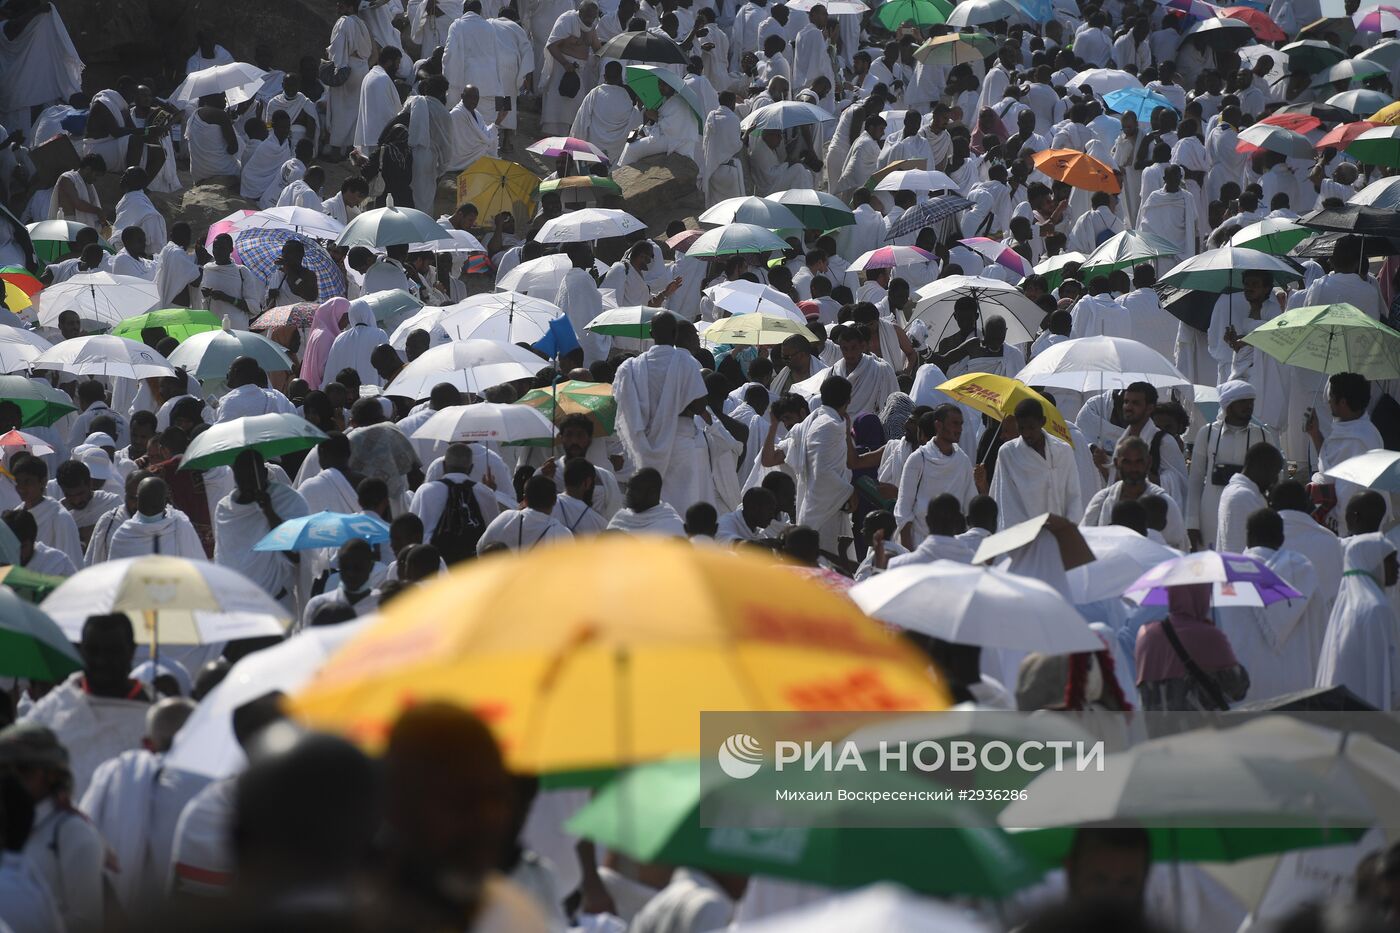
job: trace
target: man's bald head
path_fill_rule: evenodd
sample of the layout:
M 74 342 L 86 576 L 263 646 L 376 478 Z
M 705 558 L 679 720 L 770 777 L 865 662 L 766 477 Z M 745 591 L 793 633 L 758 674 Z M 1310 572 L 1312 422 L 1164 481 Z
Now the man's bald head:
M 470 110 L 475 110 L 480 101 L 480 90 L 474 85 L 468 84 L 463 89 L 461 97 L 462 102 L 465 107 Z
M 148 517 L 153 516 L 163 515 L 168 501 L 168 489 L 164 480 L 153 476 L 142 480 L 137 487 L 137 503 L 140 514 Z
M 676 341 L 679 325 L 679 318 L 670 311 L 660 311 L 654 315 L 650 323 L 650 334 L 655 344 L 660 345 L 673 346 Z

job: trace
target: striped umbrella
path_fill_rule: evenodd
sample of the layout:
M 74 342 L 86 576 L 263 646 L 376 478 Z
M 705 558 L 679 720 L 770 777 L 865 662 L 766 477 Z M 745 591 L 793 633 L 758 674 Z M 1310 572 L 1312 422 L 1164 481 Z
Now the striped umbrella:
M 959 240 L 958 242 L 988 260 L 1004 267 L 1024 277 L 1032 271 L 1031 263 L 1021 255 L 1000 241 L 984 237 L 975 237 Z
M 244 231 L 236 235 L 235 242 L 244 264 L 265 284 L 271 284 L 278 270 L 277 262 L 280 258 L 283 247 L 288 240 L 295 240 L 302 243 L 305 249 L 303 265 L 315 275 L 318 287 L 318 299 L 322 301 L 346 294 L 346 284 L 341 270 L 325 248 L 311 238 L 280 228 L 261 228 Z
M 568 155 L 575 161 L 583 161 L 599 163 L 605 163 L 609 161 L 606 154 L 597 146 L 585 140 L 572 137 L 551 136 L 541 139 L 527 147 L 527 151 L 549 158 L 556 158 L 561 155 Z

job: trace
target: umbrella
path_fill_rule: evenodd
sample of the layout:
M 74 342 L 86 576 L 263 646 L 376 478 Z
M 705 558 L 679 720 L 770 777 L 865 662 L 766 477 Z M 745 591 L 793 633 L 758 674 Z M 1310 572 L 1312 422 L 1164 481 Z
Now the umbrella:
M 806 324 L 806 318 L 788 296 L 769 286 L 744 280 L 722 282 L 705 290 L 716 308 L 732 315 L 741 315 L 759 313 L 788 318 L 797 323 Z
M 962 245 L 986 259 L 1016 273 L 1023 278 L 1031 272 L 1031 264 L 1025 257 L 1000 241 L 985 237 L 975 237 L 958 240 Z
M 224 678 L 201 701 L 184 725 L 176 734 L 173 745 L 162 761 L 165 767 L 217 779 L 234 776 L 246 767 L 247 759 L 235 736 L 233 721 L 235 711 L 250 702 L 273 693 L 289 694 L 301 688 L 337 649 L 356 634 L 372 624 L 372 617 L 362 617 L 339 624 L 307 628 L 282 642 L 246 655 L 235 663 Z
M 37 607 L 23 600 L 8 588 L 0 588 L 0 676 L 22 678 L 57 683 L 83 668 L 83 661 L 68 638 L 49 616 Z
M 798 101 L 778 101 L 758 108 L 744 117 L 741 123 L 741 129 L 745 132 L 772 130 L 782 131 L 799 127 L 833 122 L 834 116 L 822 108 L 812 104 Z
M 637 339 L 650 339 L 650 328 L 652 318 L 663 309 L 644 306 L 628 306 L 604 311 L 585 325 L 585 329 L 593 333 L 609 336 L 631 337 Z
M 1310 235 L 1312 231 L 1291 221 L 1275 218 L 1256 222 L 1240 229 L 1228 241 L 1228 245 L 1249 249 L 1280 256 L 1286 254 Z
M 1057 288 L 1063 280 L 1063 273 L 1064 267 L 1070 264 L 1083 264 L 1087 257 L 1078 251 L 1066 251 L 1044 259 L 1033 267 L 1033 272 L 1046 278 L 1048 286 L 1052 289 Z
M 53 219 L 28 225 L 26 230 L 32 242 L 34 251 L 39 260 L 48 263 L 56 262 L 71 252 L 71 246 L 77 235 L 86 225 L 63 219 Z M 99 244 L 109 253 L 116 252 L 107 241 L 99 238 Z
M 1311 115 L 1292 113 L 1287 114 L 1277 113 L 1258 120 L 1260 124 L 1276 126 L 1299 133 L 1307 134 L 1321 127 L 1323 122 L 1320 118 Z
M 580 193 L 574 197 L 596 197 L 599 192 L 621 197 L 623 193 L 620 185 L 612 179 L 600 176 L 585 175 L 583 176 L 567 176 L 563 178 L 550 179 L 540 183 L 539 189 L 541 193 L 572 191 Z
M 1390 104 L 1395 102 L 1393 98 L 1386 94 L 1370 89 L 1348 90 L 1328 97 L 1326 103 L 1342 108 L 1357 117 L 1374 113 Z
M 1358 59 L 1350 59 L 1338 63 L 1319 73 L 1312 82 L 1311 87 L 1316 88 L 1339 82 L 1360 82 L 1386 73 L 1388 69 L 1376 62 Z
M 1097 247 L 1084 259 L 1081 270 L 1087 280 L 1156 259 L 1175 257 L 1180 251 L 1174 243 L 1153 234 L 1139 232 L 1135 230 L 1125 230 L 1111 236 Z
M 447 342 L 451 339 L 439 325 L 440 321 L 451 312 L 446 309 L 438 307 L 426 307 L 399 323 L 390 336 L 390 345 L 399 350 L 405 350 L 408 336 L 415 330 L 423 330 L 429 333 L 431 346 Z
M 364 513 L 347 514 L 326 511 L 284 521 L 256 543 L 252 550 L 260 552 L 295 551 L 311 549 L 339 547 L 349 541 L 359 539 L 375 544 L 389 540 L 389 525 L 377 516 Z
M 1076 188 L 1091 191 L 1101 191 L 1116 194 L 1122 189 L 1114 171 L 1110 167 L 1086 154 L 1075 150 L 1060 150 L 1050 149 L 1037 154 L 1032 158 L 1036 169 L 1051 178 L 1062 181 Z
M 1400 39 L 1392 38 L 1387 38 L 1360 52 L 1354 57 L 1359 59 L 1377 61 L 1387 68 L 1391 68 L 1400 65 Z
M 1355 138 L 1346 148 L 1346 153 L 1359 161 L 1367 164 L 1391 167 L 1400 166 L 1400 126 L 1382 126 L 1367 130 Z
M 957 644 L 1055 654 L 1103 650 L 1103 643 L 1080 614 L 1053 587 L 1039 580 L 987 567 L 944 561 L 895 568 L 851 587 L 849 596 L 864 612 L 888 624 Z M 1033 614 L 1023 611 L 1029 605 L 1036 606 Z
M 1175 106 L 1166 98 L 1144 88 L 1136 87 L 1125 87 L 1104 95 L 1104 101 L 1111 110 L 1120 113 L 1133 112 L 1140 120 L 1148 121 L 1156 110 L 1164 108 L 1175 112 Z
M 258 212 L 253 210 L 239 209 L 210 225 L 204 243 L 206 250 L 212 249 L 213 242 L 220 235 L 227 233 L 234 240 L 237 231 L 234 226 L 239 220 Z M 231 256 L 234 262 L 242 262 L 235 243 Z
M 1182 43 L 1191 42 L 1219 51 L 1234 50 L 1255 40 L 1254 31 L 1249 24 L 1237 19 L 1223 18 L 1217 16 L 1197 22 L 1183 34 Z
M 209 311 L 183 308 L 172 308 L 148 312 L 125 319 L 110 331 L 111 335 L 140 341 L 142 332 L 147 329 L 156 328 L 163 330 L 166 335 L 181 342 L 198 333 L 221 330 L 222 326 L 220 318 Z
M 445 314 L 436 321 L 436 326 L 453 339 L 482 339 L 508 343 L 533 343 L 543 337 L 548 330 L 550 322 L 564 314 L 559 307 L 549 302 L 513 292 L 495 292 L 475 295 L 444 310 Z
M 830 16 L 849 15 L 862 15 L 870 10 L 861 0 L 830 0 L 826 3 L 821 0 L 792 0 L 788 5 L 789 9 L 808 12 L 817 5 L 823 5 Z
M 1270 124 L 1256 124 L 1239 132 L 1236 152 L 1249 153 L 1265 150 L 1297 158 L 1310 158 L 1315 155 L 1314 146 L 1307 138 L 1300 133 Z
M 189 74 L 170 96 L 170 102 L 194 105 L 202 97 L 231 91 L 250 85 L 260 85 L 269 73 L 248 63 L 234 62 L 202 69 Z
M 968 297 L 976 299 L 979 306 L 979 318 L 984 323 L 988 315 L 999 314 L 1005 319 L 1007 326 L 1007 344 L 1027 343 L 1039 329 L 1045 313 L 1014 286 L 996 279 L 967 276 L 949 276 L 917 289 L 913 318 L 926 322 L 929 328 L 928 341 L 935 346 L 944 338 L 956 332 L 953 310 L 958 299 Z
M 1219 585 L 1218 595 L 1231 597 L 1237 605 L 1267 606 L 1279 601 L 1303 598 L 1301 594 L 1284 581 L 1262 561 L 1252 556 L 1212 551 L 1190 553 L 1158 565 L 1131 583 L 1125 592 L 1125 597 L 1142 605 L 1153 606 L 1168 606 L 1168 590 L 1174 587 L 1207 584 Z
M 261 228 L 237 233 L 235 240 L 243 263 L 266 285 L 271 285 L 280 270 L 279 262 L 285 243 L 289 240 L 297 240 L 305 246 L 302 265 L 316 276 L 319 302 L 347 294 L 342 270 L 326 249 L 312 238 L 280 228 Z
M 1091 68 L 1079 72 L 1065 83 L 1067 88 L 1089 87 L 1097 94 L 1104 95 L 1117 90 L 1143 87 L 1140 80 L 1130 73 L 1118 69 L 1100 68 Z
M 599 208 L 588 208 L 563 214 L 545 222 L 536 235 L 537 241 L 544 244 L 554 244 L 589 241 L 629 235 L 633 233 L 645 231 L 646 225 L 625 211 Z
M 0 267 L 0 279 L 16 288 L 31 300 L 44 288 L 40 280 L 26 269 L 19 266 Z
M 1314 148 L 1318 150 L 1329 148 L 1344 149 L 1352 143 L 1357 137 L 1381 124 L 1369 121 L 1357 121 L 1336 126 L 1325 134 L 1314 144 Z M 1353 196 L 1352 203 L 1356 203 Z
M 785 251 L 790 247 L 785 241 L 767 229 L 756 225 L 741 223 L 733 223 L 706 231 L 698 237 L 687 251 L 687 255 L 696 258 L 712 258 L 734 255 L 746 255 Z
M 1355 119 L 1354 115 L 1348 111 L 1338 107 L 1320 102 L 1311 102 L 1285 106 L 1278 109 L 1274 115 L 1302 114 L 1316 117 L 1325 123 L 1337 124 L 1349 122 Z
M 1192 385 L 1165 357 L 1138 341 L 1125 338 L 1101 336 L 1065 340 L 1043 351 L 1014 377 L 1029 386 L 1057 387 L 1082 392 L 1099 392 L 1109 389 L 1119 389 L 1138 381 L 1148 382 L 1159 388 Z
M 981 61 L 997 52 L 997 42 L 993 37 L 978 31 L 966 31 L 937 36 L 928 40 L 913 53 L 915 60 L 925 64 L 945 65 L 970 64 Z
M 0 328 L 0 371 L 13 373 L 22 370 L 28 369 L 32 361 L 52 346 L 49 341 L 31 331 L 19 327 L 5 326 Z
M 495 286 L 498 291 L 514 292 L 546 300 L 553 300 L 564 277 L 573 264 L 568 255 L 556 254 L 522 262 L 499 279 Z
M 777 201 L 787 207 L 802 220 L 804 227 L 819 230 L 831 230 L 838 227 L 855 225 L 853 211 L 839 199 L 829 193 L 810 189 L 790 189 L 765 196 L 771 200 Z
M 516 404 L 531 406 L 555 424 L 564 416 L 571 414 L 583 414 L 593 423 L 595 437 L 614 434 L 616 407 L 611 384 L 569 380 L 547 388 L 530 390 Z
M 1280 51 L 1286 54 L 1291 69 L 1314 73 L 1322 70 L 1347 58 L 1346 52 L 1329 43 L 1319 40 L 1309 39 L 1292 42 L 1281 47 Z M 1282 111 L 1288 111 L 1290 107 L 1284 107 Z
M 293 367 L 292 361 L 283 348 L 265 336 L 247 331 L 212 330 L 193 335 L 172 352 L 169 358 L 171 365 L 182 368 L 201 381 L 212 380 L 220 381 L 224 379 L 229 367 L 236 358 L 252 357 L 265 372 L 290 372 Z
M 474 236 L 469 232 L 450 227 L 445 229 L 448 236 L 440 239 L 422 242 L 409 245 L 410 252 L 427 252 L 461 254 L 486 253 L 486 247 Z
M 93 272 L 75 275 L 63 282 L 46 288 L 38 295 L 39 323 L 44 326 L 57 327 L 59 315 L 66 310 L 74 310 L 82 321 L 103 328 L 114 326 L 126 318 L 151 310 L 159 302 L 159 291 L 153 282 L 138 277 L 114 275 L 106 272 Z
M 476 710 L 488 721 L 514 771 L 544 773 L 616 766 L 699 753 L 701 710 L 798 711 L 881 707 L 885 712 L 947 708 L 947 691 L 915 651 L 897 642 L 841 595 L 764 555 L 695 547 L 689 541 L 604 536 L 554 543 L 502 559 L 477 561 L 389 603 L 378 622 L 347 644 L 291 702 L 293 714 L 313 728 L 340 731 L 372 745 L 380 744 L 405 706 L 443 700 Z
M 923 815 L 946 820 L 943 826 L 903 827 L 897 832 L 871 826 L 869 804 L 833 801 L 812 807 L 813 828 L 711 829 L 708 811 L 725 812 L 733 782 L 706 785 L 701 764 L 691 758 L 653 763 L 631 770 L 608 783 L 566 823 L 566 830 L 643 862 L 692 867 L 747 876 L 773 877 L 844 889 L 887 880 L 926 894 L 1002 897 L 1034 882 L 1039 876 L 1006 836 L 967 808 L 950 806 Z M 928 793 L 928 782 L 912 775 L 885 774 L 880 784 L 915 793 Z M 919 931 L 926 927 L 905 924 L 840 927 L 816 923 L 801 929 L 829 931 L 838 929 Z M 771 799 L 783 774 L 768 773 L 757 779 L 761 786 L 744 792 Z M 974 926 L 965 920 L 962 925 L 937 929 L 957 933 Z M 772 926 L 772 922 L 742 928 L 756 930 Z M 933 916 L 952 909 L 936 908 Z
M 1348 482 L 1367 488 L 1385 492 L 1400 491 L 1400 452 L 1385 450 L 1373 450 L 1352 457 L 1323 472 L 1324 477 L 1334 480 Z
M 1385 205 L 1385 191 L 1377 188 L 1378 183 L 1374 183 L 1355 196 L 1359 198 L 1371 191 L 1376 200 L 1375 204 L 1353 203 L 1337 208 L 1325 208 L 1313 211 L 1300 217 L 1298 223 L 1311 229 L 1328 231 L 1400 238 L 1400 214 Z M 1400 189 L 1393 195 L 1400 200 Z
M 1081 534 L 1096 558 L 1091 562 L 1074 568 L 1067 572 L 1071 595 L 1076 606 L 1108 599 L 1118 599 L 1132 583 L 1154 567 L 1179 555 L 1172 548 L 1147 538 L 1128 528 L 1116 526 L 1081 527 Z
M 992 24 L 1002 20 L 1013 19 L 1022 15 L 1022 8 L 1010 0 L 961 0 L 947 17 L 947 25 L 964 30 L 972 26 Z
M 813 930 L 899 930 L 905 933 L 985 933 L 985 928 L 969 918 L 959 909 L 923 898 L 894 884 L 881 882 L 851 893 L 824 898 L 810 905 L 780 912 L 752 924 L 744 924 L 745 933 L 809 933 Z
M 849 267 L 849 271 L 858 272 L 880 269 L 892 269 L 897 267 L 927 263 L 936 259 L 932 254 L 920 248 L 911 246 L 882 246 L 861 254 Z
M 1261 42 L 1282 42 L 1288 38 L 1284 31 L 1263 11 L 1247 6 L 1230 6 L 1221 8 L 1218 12 L 1220 16 L 1240 20 L 1248 24 L 1253 31 L 1256 38 Z
M 243 217 L 233 222 L 233 231 L 240 232 L 246 230 L 268 228 L 284 229 L 322 240 L 334 240 L 342 234 L 345 228 L 339 221 L 317 210 L 292 206 L 282 206 L 259 211 Z
M 1400 377 L 1400 334 L 1352 305 L 1342 303 L 1322 306 L 1309 306 L 1292 309 L 1262 324 L 1243 339 L 1246 343 L 1286 364 L 1321 373 L 1357 372 L 1373 381 Z
M 415 438 L 455 443 L 475 442 L 484 443 L 512 443 L 522 441 L 553 438 L 556 430 L 550 420 L 531 406 L 481 402 L 475 404 L 452 406 L 439 410 L 411 433 Z
M 271 413 L 262 415 L 239 417 L 213 425 L 192 439 L 178 469 L 206 470 L 213 467 L 230 465 L 245 451 L 254 450 L 266 459 L 274 459 L 285 454 L 308 450 L 327 438 L 326 434 L 299 415 L 288 413 Z
M 607 40 L 597 54 L 600 58 L 634 62 L 648 62 L 664 64 L 688 65 L 688 60 L 684 51 L 670 37 L 649 31 L 629 31 L 620 33 Z
M 21 413 L 21 427 L 44 427 L 52 425 L 68 414 L 77 410 L 76 406 L 68 395 L 40 379 L 33 379 L 17 375 L 0 375 L 0 401 L 8 401 L 17 405 Z
M 3 294 L 4 307 L 0 311 L 0 316 L 4 316 L 7 321 L 12 321 L 17 324 L 23 320 L 16 314 L 33 306 L 33 302 L 28 294 L 19 286 L 9 281 L 2 281 L 0 285 L 0 294 Z
M 1313 234 L 1298 244 L 1291 250 L 1289 255 L 1299 258 L 1330 259 L 1334 254 L 1341 239 L 1345 236 L 1357 236 L 1338 232 L 1319 232 Z M 1389 237 L 1367 235 L 1360 238 L 1362 254 L 1366 256 L 1379 256 L 1400 255 L 1400 239 Z
M 1176 265 L 1161 280 L 1162 284 L 1184 289 L 1217 293 L 1243 289 L 1243 275 L 1247 272 L 1262 272 L 1270 274 L 1275 285 L 1290 281 L 1302 281 L 1302 275 L 1297 266 L 1289 260 L 1256 250 L 1232 246 L 1227 246 L 1199 254 Z
M 319 307 L 319 302 L 301 302 L 272 308 L 259 315 L 250 325 L 250 329 L 256 331 L 265 331 L 284 326 L 290 326 L 302 329 L 309 328 L 313 323 L 315 314 Z
M 751 224 L 771 229 L 803 229 L 804 223 L 790 209 L 778 202 L 751 196 L 726 199 L 702 212 L 698 218 L 701 223 L 720 225 L 737 222 Z
M 18 451 L 27 451 L 38 456 L 42 456 L 54 453 L 54 448 L 43 440 L 33 435 L 14 429 L 0 434 L 0 449 L 7 457 Z
M 1357 11 L 1352 18 L 1356 31 L 1361 32 L 1392 33 L 1400 31 L 1400 11 L 1393 7 L 1378 7 L 1367 10 Z
M 703 333 L 705 340 L 713 345 L 768 346 L 779 344 L 789 336 L 798 335 L 813 342 L 817 339 L 806 326 L 785 317 L 761 313 L 732 316 L 719 320 L 708 327 Z
M 449 382 L 462 391 L 479 394 L 489 387 L 511 381 L 531 379 L 548 365 L 548 361 L 528 350 L 509 344 L 483 339 L 469 339 L 433 347 L 405 366 L 384 391 L 385 395 L 417 399 L 427 398 L 436 384 Z
M 896 32 L 904 25 L 912 25 L 922 30 L 928 27 L 946 22 L 953 8 L 951 4 L 937 0 L 887 0 L 875 10 L 874 19 L 890 32 Z
M 386 199 L 386 206 L 365 211 L 352 219 L 336 240 L 337 245 L 348 248 L 353 246 L 382 247 L 442 239 L 450 236 L 443 226 L 425 212 L 411 208 L 394 207 L 391 197 Z
M 105 561 L 83 569 L 63 583 L 40 604 L 71 641 L 80 641 L 85 620 L 93 614 L 126 613 L 137 628 L 137 641 L 171 645 L 213 644 L 241 638 L 284 635 L 288 612 L 252 580 L 219 563 L 159 555 Z
M 906 211 L 898 218 L 885 237 L 887 241 L 915 232 L 927 226 L 932 226 L 954 217 L 959 213 L 972 207 L 972 202 L 961 195 L 949 194 L 927 200 Z
M 1400 125 L 1400 103 L 1392 103 L 1373 114 L 1365 121 L 1380 125 Z
M 932 191 L 957 191 L 958 185 L 942 171 L 914 169 L 892 172 L 886 175 L 875 183 L 873 190 L 880 191 L 910 191 L 926 193 Z
M 1003 376 L 984 373 L 968 373 L 949 380 L 936 387 L 956 401 L 1000 422 L 1013 415 L 1016 405 L 1029 398 L 1041 403 L 1046 417 L 1046 430 L 1061 440 L 1073 446 L 1073 441 L 1064 418 L 1055 405 L 1039 393 L 1019 381 Z
M 624 73 L 624 82 L 636 95 L 645 110 L 659 111 L 666 99 L 660 90 L 662 83 L 667 86 L 689 106 L 699 125 L 703 128 L 705 112 L 693 93 L 674 72 L 657 65 L 626 65 Z
M 512 213 L 527 217 L 533 214 L 536 190 L 540 187 L 540 179 L 522 165 L 489 156 L 481 156 L 457 176 L 457 204 L 472 203 L 484 218 L 494 218 L 503 213 Z
M 572 137 L 553 136 L 540 139 L 525 150 L 549 158 L 557 158 L 562 155 L 567 155 L 576 162 L 608 163 L 608 157 L 600 148 L 585 140 Z
M 369 306 L 377 322 L 388 327 L 395 326 L 398 320 L 413 314 L 422 309 L 424 305 L 422 301 L 414 295 L 402 289 L 389 289 L 362 295 L 357 299 Z
M 173 375 L 174 369 L 164 356 L 136 341 L 109 335 L 88 335 L 62 341 L 36 357 L 30 364 L 33 369 L 55 369 L 76 376 L 105 376 L 141 379 Z

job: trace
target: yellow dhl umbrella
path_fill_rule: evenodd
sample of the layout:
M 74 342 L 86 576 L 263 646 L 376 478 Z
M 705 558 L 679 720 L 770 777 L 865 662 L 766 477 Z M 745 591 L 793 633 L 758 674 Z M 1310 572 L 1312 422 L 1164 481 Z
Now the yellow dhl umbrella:
M 400 711 L 414 704 L 444 700 L 470 708 L 492 727 L 512 768 L 528 773 L 552 773 L 614 767 L 669 757 L 699 755 L 701 711 L 894 711 L 947 709 L 950 696 L 919 655 L 861 612 L 850 600 L 764 554 L 695 546 L 686 541 L 609 536 L 486 557 L 392 603 L 373 626 L 347 643 L 291 702 L 292 713 L 312 727 L 340 732 L 372 748 L 381 746 Z
M 1367 122 L 1390 125 L 1393 126 L 1400 125 L 1400 102 L 1396 102 L 1388 105 L 1366 119 Z
M 535 209 L 535 195 L 541 180 L 523 166 L 515 163 L 483 155 L 457 176 L 457 204 L 471 203 L 476 207 L 484 225 L 489 226 L 492 219 L 502 213 L 509 212 L 517 215 L 517 222 L 532 217 Z
M 1046 431 L 1061 440 L 1073 445 L 1065 420 L 1059 411 L 1048 399 L 1014 378 L 984 373 L 970 373 L 948 380 L 936 388 L 962 403 L 1001 422 L 1011 416 L 1017 404 L 1024 399 L 1035 399 L 1043 404 L 1046 415 Z

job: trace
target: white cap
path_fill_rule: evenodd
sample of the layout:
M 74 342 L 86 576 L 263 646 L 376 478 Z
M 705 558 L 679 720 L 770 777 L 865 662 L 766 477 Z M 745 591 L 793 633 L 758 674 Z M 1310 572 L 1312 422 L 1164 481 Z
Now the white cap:
M 95 432 L 88 435 L 84 441 L 84 445 L 88 445 L 96 447 L 117 447 L 115 439 L 109 434 L 101 432 Z
M 87 467 L 92 478 L 106 482 L 114 476 L 115 470 L 112 461 L 105 451 L 99 447 L 85 444 L 73 449 L 73 459 L 83 463 Z

